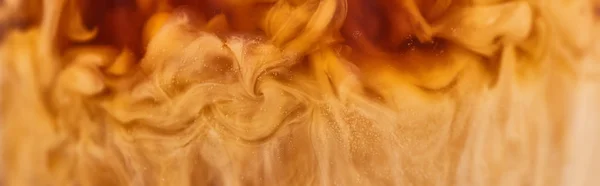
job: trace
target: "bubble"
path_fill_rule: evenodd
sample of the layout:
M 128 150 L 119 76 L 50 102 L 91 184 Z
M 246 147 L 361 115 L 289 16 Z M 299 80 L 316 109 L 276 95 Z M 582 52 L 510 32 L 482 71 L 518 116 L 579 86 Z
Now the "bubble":
M 362 37 L 363 33 L 359 31 L 355 31 L 352 33 L 352 37 L 355 39 L 360 39 L 358 38 Z

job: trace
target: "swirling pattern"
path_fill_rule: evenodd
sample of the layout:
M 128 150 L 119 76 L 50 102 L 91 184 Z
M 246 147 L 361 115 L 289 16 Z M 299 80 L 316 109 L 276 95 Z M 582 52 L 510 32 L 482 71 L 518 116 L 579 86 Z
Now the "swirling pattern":
M 595 2 L 586 0 L 563 1 L 553 0 L 504 1 L 494 0 L 287 0 L 223 1 L 147 0 L 127 1 L 45 0 L 19 1 L 5 0 L 0 12 L 1 142 L 0 183 L 4 185 L 309 185 L 565 185 L 594 185 L 600 183 L 593 175 L 600 167 L 597 161 L 599 119 L 594 114 L 600 104 L 599 95 L 600 26 Z

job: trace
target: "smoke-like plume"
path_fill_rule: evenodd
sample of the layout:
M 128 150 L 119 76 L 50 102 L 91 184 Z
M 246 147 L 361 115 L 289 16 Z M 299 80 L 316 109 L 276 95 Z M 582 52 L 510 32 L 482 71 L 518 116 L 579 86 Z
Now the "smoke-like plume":
M 10 186 L 47 185 L 228 185 L 408 185 L 507 186 L 521 185 L 542 186 L 588 186 L 600 184 L 596 174 L 600 169 L 600 115 L 600 27 L 597 2 L 589 0 L 532 0 L 520 1 L 474 0 L 151 0 L 98 1 L 85 0 L 0 0 L 0 74 L 2 90 L 0 100 L 0 184 Z

